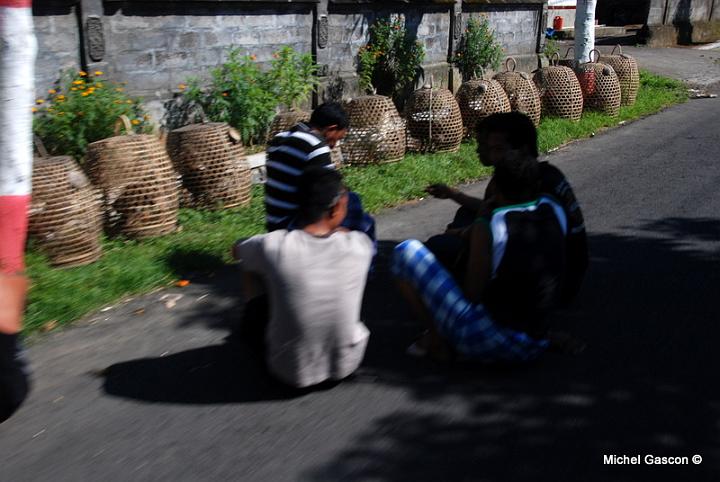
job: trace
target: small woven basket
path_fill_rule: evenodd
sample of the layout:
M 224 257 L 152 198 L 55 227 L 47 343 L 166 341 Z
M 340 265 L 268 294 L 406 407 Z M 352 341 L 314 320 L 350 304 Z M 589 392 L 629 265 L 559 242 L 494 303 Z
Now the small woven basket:
M 170 133 L 167 140 L 168 154 L 182 177 L 182 183 L 190 195 L 189 203 L 192 207 L 206 209 L 227 208 L 248 204 L 251 199 L 251 172 L 245 156 L 239 134 L 226 123 L 206 123 L 192 124 L 175 130 Z
M 350 119 L 350 127 L 346 136 L 342 142 L 342 153 L 345 163 L 352 165 L 375 164 L 388 163 L 398 161 L 404 157 L 406 149 L 406 137 L 404 124 L 391 98 L 379 95 L 368 95 L 355 98 L 345 103 L 345 107 Z
M 601 52 L 593 49 L 590 54 L 590 62 L 584 63 L 579 65 L 576 70 L 577 76 L 580 83 L 583 94 L 584 108 L 598 110 L 608 115 L 613 116 L 618 115 L 621 103 L 621 92 L 619 80 L 615 72 L 611 66 L 597 62 Z M 595 61 L 592 60 L 595 54 Z
M 423 152 L 453 152 L 458 150 L 464 134 L 464 129 L 460 108 L 454 96 L 449 90 L 442 88 L 434 88 L 429 84 L 413 92 L 405 106 L 405 115 L 407 130 L 406 138 L 408 150 Z
M 91 185 L 88 179 L 76 162 L 69 156 L 48 157 L 46 152 L 40 141 L 36 141 L 41 156 L 34 160 L 32 180 L 33 190 L 28 222 L 28 235 L 49 258 L 50 264 L 57 267 L 69 267 L 85 265 L 97 261 L 101 256 L 102 212 L 101 193 Z
M 476 126 L 479 121 L 493 114 L 511 111 L 511 105 L 507 95 L 502 86 L 497 80 L 485 80 L 483 72 L 480 77 L 475 77 L 461 85 L 456 95 L 456 99 L 461 112 L 464 129 L 464 136 L 471 136 L 475 131 Z
M 134 134 L 128 118 L 121 116 L 122 121 L 125 125 L 127 135 L 120 135 L 92 143 L 88 146 L 87 163 L 87 170 L 92 182 L 102 190 L 105 204 L 106 225 L 111 233 L 122 234 L 132 238 L 144 238 L 169 234 L 176 230 L 179 199 L 179 176 L 175 170 L 162 142 L 156 136 Z
M 621 45 L 617 45 L 612 51 L 610 55 L 600 55 L 599 62 L 609 65 L 613 68 L 619 80 L 621 92 L 621 105 L 627 106 L 632 105 L 636 102 L 639 85 L 639 71 L 637 62 L 633 57 L 623 54 Z M 615 55 L 615 51 L 619 48 L 619 54 Z
M 578 120 L 582 117 L 583 105 L 582 89 L 574 71 L 570 68 L 557 65 L 559 57 L 556 53 L 551 60 L 551 65 L 540 69 L 535 73 L 534 80 L 541 96 L 543 113 L 573 120 Z
M 501 86 L 507 95 L 510 104 L 511 110 L 525 114 L 530 118 L 535 126 L 539 125 L 541 114 L 541 100 L 537 88 L 534 83 L 531 75 L 525 72 L 515 72 L 516 61 L 511 57 L 506 60 L 505 65 L 506 70 L 495 75 L 494 78 Z M 509 67 L 512 61 L 512 69 Z

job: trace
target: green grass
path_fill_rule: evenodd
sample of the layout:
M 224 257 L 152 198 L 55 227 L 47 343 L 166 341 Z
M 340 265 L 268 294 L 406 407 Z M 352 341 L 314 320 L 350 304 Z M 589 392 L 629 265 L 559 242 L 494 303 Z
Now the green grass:
M 28 271 L 32 281 L 25 321 L 25 334 L 37 332 L 48 322 L 63 325 L 127 296 L 146 292 L 169 284 L 192 273 L 210 271 L 230 261 L 229 247 L 237 239 L 262 232 L 264 225 L 261 188 L 256 186 L 253 191 L 253 199 L 249 207 L 213 212 L 181 210 L 179 221 L 182 228 L 180 232 L 157 239 L 142 241 L 105 240 L 103 258 L 90 266 L 66 269 L 51 268 L 44 257 L 30 246 L 27 257 Z M 420 197 L 426 184 L 437 182 L 456 184 L 489 176 L 490 170 L 481 166 L 477 160 L 474 142 L 467 142 L 455 153 L 424 155 L 409 155 L 402 161 L 388 165 L 344 168 L 347 184 L 362 195 L 366 208 L 372 212 Z M 544 152 L 578 138 L 583 138 L 625 120 L 635 119 L 653 113 L 688 98 L 681 83 L 642 72 L 642 86 L 635 106 L 622 108 L 619 116 L 614 118 L 595 113 L 586 113 L 579 122 L 556 119 L 543 119 L 539 128 L 540 149 Z

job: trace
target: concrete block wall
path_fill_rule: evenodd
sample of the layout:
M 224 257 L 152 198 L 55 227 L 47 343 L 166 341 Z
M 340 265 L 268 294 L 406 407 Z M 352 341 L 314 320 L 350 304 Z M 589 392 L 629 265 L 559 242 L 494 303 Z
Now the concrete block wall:
M 453 29 L 458 13 L 464 21 L 471 16 L 487 13 L 506 52 L 515 56 L 525 56 L 537 65 L 537 48 L 545 2 L 541 0 L 510 2 L 503 0 L 484 0 L 479 4 L 455 0 L 447 3 L 415 2 L 411 4 L 337 0 L 295 0 L 285 3 L 239 1 L 191 2 L 155 2 L 96 0 L 62 0 L 63 7 L 36 12 L 35 21 L 39 45 L 37 86 L 39 92 L 46 90 L 57 79 L 59 68 L 86 68 L 103 70 L 111 80 L 126 82 L 128 93 L 143 97 L 155 119 L 162 118 L 162 106 L 189 77 L 207 77 L 211 69 L 223 63 L 230 47 L 238 47 L 245 53 L 255 55 L 260 62 L 269 62 L 277 49 L 287 44 L 302 52 L 312 52 L 327 74 L 321 78 L 325 87 L 339 79 L 346 87 L 341 91 L 349 97 L 357 93 L 357 56 L 359 48 L 367 43 L 370 25 L 378 18 L 401 16 L 410 32 L 426 47 L 423 75 L 432 73 L 440 83 L 450 85 L 452 76 L 448 58 L 457 42 Z M 88 15 L 95 15 L 101 20 L 104 39 L 104 55 L 102 59 L 90 59 L 87 34 L 84 30 Z M 318 17 L 328 15 L 328 41 L 325 47 L 318 45 Z
M 720 0 L 651 0 L 646 26 L 644 32 L 647 43 L 652 46 L 670 46 L 678 43 L 685 44 L 703 42 L 711 42 L 720 40 Z

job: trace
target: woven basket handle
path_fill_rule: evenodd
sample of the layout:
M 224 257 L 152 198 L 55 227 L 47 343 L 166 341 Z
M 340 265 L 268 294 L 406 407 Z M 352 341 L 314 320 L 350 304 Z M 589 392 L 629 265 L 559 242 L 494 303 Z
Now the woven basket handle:
M 516 60 L 512 57 L 508 57 L 505 62 L 505 67 L 507 72 L 513 72 L 517 69 L 517 64 Z M 511 70 L 509 66 L 510 62 L 512 62 L 512 68 Z
M 618 47 L 620 51 L 619 54 L 623 56 L 622 47 L 620 44 L 617 44 L 613 49 L 611 53 L 611 55 L 614 55 L 617 48 L 618 50 Z
M 601 54 L 599 50 L 595 49 L 594 49 L 590 51 L 589 56 L 589 62 L 591 63 L 595 63 L 599 62 L 599 61 Z M 595 58 L 593 61 L 593 54 L 595 54 Z
M 478 66 L 474 71 L 473 74 L 474 78 L 481 80 L 484 80 L 485 75 L 485 71 L 483 67 L 482 66 Z M 480 72 L 480 76 L 478 76 L 478 69 Z
M 126 115 L 122 114 L 118 119 L 115 124 L 114 129 L 115 136 L 120 136 L 121 124 L 125 129 L 125 135 L 133 135 L 134 133 L 130 119 Z
M 35 135 L 34 136 L 33 138 L 34 144 L 41 158 L 48 158 L 49 154 L 42 140 L 39 136 Z
M 574 54 L 574 47 L 572 46 L 570 46 L 567 50 L 565 54 L 564 59 L 567 59 L 571 51 L 573 51 Z
M 559 54 L 557 51 L 550 56 L 549 61 L 550 65 L 554 65 L 555 66 L 559 64 L 560 58 Z M 554 64 L 553 62 L 554 60 Z

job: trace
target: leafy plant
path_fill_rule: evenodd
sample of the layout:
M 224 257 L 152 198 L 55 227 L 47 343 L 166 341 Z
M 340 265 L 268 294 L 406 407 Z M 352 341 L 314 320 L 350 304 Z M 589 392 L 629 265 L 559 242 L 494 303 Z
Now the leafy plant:
M 85 156 L 88 144 L 114 135 L 116 122 L 121 115 L 129 117 L 136 132 L 150 132 L 152 128 L 138 100 L 128 96 L 122 85 L 103 79 L 103 72 L 95 71 L 92 75 L 82 71 L 76 72 L 71 70 L 64 73 L 56 83 L 55 88 L 49 90 L 46 98 L 38 99 L 33 110 L 35 114 L 33 124 L 34 134 L 41 138 L 49 153 L 56 155 L 70 155 L 80 162 Z
M 560 49 L 557 40 L 551 37 L 547 37 L 543 49 L 543 53 L 547 58 L 551 58 L 554 54 L 559 54 Z
M 358 65 L 359 81 L 361 89 L 371 92 L 375 87 L 380 93 L 390 95 L 397 102 L 399 95 L 414 83 L 425 55 L 425 50 L 422 44 L 412 38 L 400 20 L 379 20 L 370 27 L 370 37 L 367 45 L 361 48 L 358 55 Z
M 262 142 L 275 113 L 278 100 L 271 84 L 269 76 L 261 70 L 254 55 L 243 55 L 239 49 L 230 49 L 227 62 L 211 71 L 211 79 L 207 88 L 202 87 L 199 79 L 189 79 L 185 92 L 186 100 L 200 105 L 209 119 L 219 122 L 226 122 L 237 129 L 246 145 L 251 145 Z
M 285 46 L 273 54 L 272 66 L 267 74 L 268 80 L 279 103 L 290 109 L 297 108 L 299 104 L 307 100 L 309 96 L 319 83 L 317 76 L 317 66 L 313 60 L 312 55 L 299 53 L 289 46 Z
M 463 35 L 459 43 L 456 53 L 452 56 L 451 61 L 460 71 L 466 81 L 471 78 L 482 68 L 484 69 L 490 67 L 495 70 L 499 68 L 501 58 L 503 54 L 503 49 L 500 43 L 495 39 L 493 30 L 491 29 L 488 17 L 483 15 L 479 18 L 470 18 Z

